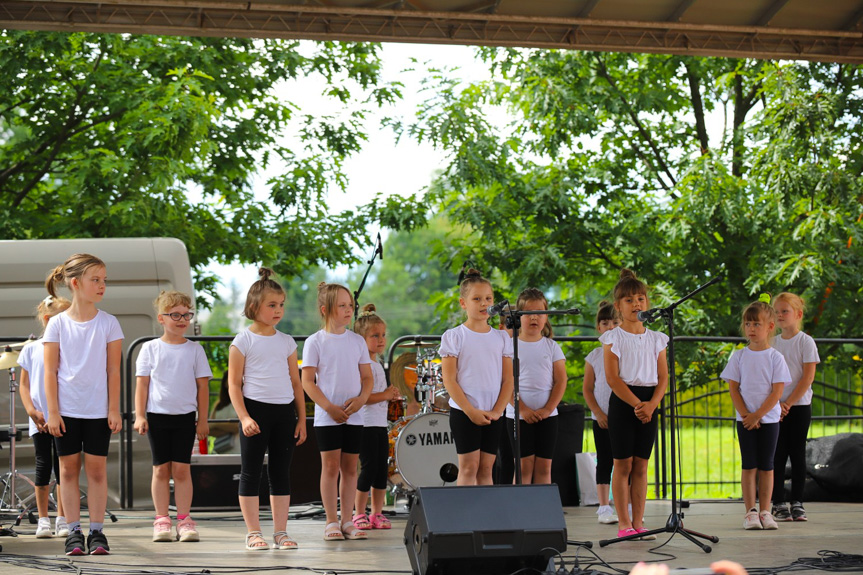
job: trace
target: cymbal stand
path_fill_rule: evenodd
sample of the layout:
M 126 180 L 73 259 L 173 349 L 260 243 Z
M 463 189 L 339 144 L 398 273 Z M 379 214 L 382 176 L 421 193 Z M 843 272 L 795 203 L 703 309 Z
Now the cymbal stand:
M 9 471 L 4 475 L 2 480 L 4 485 L 2 496 L 0 500 L 0 513 L 12 513 L 17 514 L 28 507 L 18 495 L 16 489 L 16 480 L 20 479 L 29 485 L 35 491 L 35 485 L 29 478 L 22 474 L 18 473 L 16 466 L 16 445 L 18 430 L 15 422 L 16 394 L 18 387 L 15 368 L 9 368 L 10 412 L 10 419 L 9 434 L 10 448 Z

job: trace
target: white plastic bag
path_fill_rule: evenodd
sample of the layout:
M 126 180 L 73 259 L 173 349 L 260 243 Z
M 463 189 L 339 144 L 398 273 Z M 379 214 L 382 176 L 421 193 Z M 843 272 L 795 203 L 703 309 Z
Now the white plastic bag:
M 590 506 L 599 504 L 596 481 L 596 457 L 595 453 L 590 452 L 588 453 L 576 453 L 576 469 L 578 481 L 580 506 Z

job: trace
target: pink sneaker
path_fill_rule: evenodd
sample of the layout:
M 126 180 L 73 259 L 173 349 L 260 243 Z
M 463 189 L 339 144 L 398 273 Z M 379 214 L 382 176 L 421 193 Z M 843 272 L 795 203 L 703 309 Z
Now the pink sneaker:
M 171 535 L 172 523 L 170 517 L 164 516 L 161 517 L 157 517 L 153 523 L 153 542 L 170 542 L 172 539 Z
M 373 514 L 370 518 L 371 527 L 374 529 L 391 529 L 391 522 L 382 514 Z
M 199 542 L 199 535 L 196 529 L 197 525 L 192 519 L 190 515 L 178 522 L 177 527 L 176 539 L 181 542 Z

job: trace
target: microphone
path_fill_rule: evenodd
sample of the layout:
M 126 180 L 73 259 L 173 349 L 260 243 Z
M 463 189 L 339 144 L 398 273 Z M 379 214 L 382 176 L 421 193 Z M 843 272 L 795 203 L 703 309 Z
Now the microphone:
M 498 316 L 509 304 L 508 300 L 503 300 L 497 304 L 488 307 L 487 312 L 490 317 Z
M 377 237 L 377 247 L 376 251 L 382 262 L 383 258 L 384 260 L 383 251 L 383 245 L 381 239 L 380 232 L 378 232 Z
M 665 309 L 659 308 L 655 308 L 645 311 L 641 311 L 637 312 L 637 318 L 639 322 L 646 323 L 651 323 L 655 321 Z

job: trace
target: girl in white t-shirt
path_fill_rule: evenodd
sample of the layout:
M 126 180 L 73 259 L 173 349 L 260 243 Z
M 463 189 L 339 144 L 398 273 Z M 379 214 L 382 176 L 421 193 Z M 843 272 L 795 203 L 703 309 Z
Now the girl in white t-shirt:
M 238 496 L 247 531 L 245 545 L 247 550 L 266 550 L 270 547 L 262 535 L 259 510 L 259 492 L 265 453 L 269 455 L 267 463 L 273 524 L 273 549 L 292 550 L 299 546 L 286 532 L 290 501 L 290 467 L 295 447 L 306 440 L 306 421 L 305 404 L 297 360 L 297 345 L 292 337 L 275 329 L 284 314 L 285 292 L 277 282 L 270 278 L 272 270 L 262 267 L 259 271 L 260 278 L 249 288 L 243 314 L 254 323 L 234 338 L 229 349 L 228 391 L 242 431 L 240 435 L 241 467 Z
M 522 316 L 522 328 L 519 334 L 519 399 L 521 475 L 524 484 L 550 484 L 552 462 L 559 424 L 557 407 L 565 391 L 567 379 L 565 357 L 559 344 L 552 339 L 553 331 L 546 315 L 531 315 Z M 548 303 L 543 293 L 535 288 L 527 288 L 518 295 L 516 306 L 518 310 L 533 311 L 548 310 Z M 514 449 L 514 437 L 515 413 L 513 404 L 506 404 L 506 423 L 509 437 Z
M 18 363 L 21 367 L 20 392 L 22 403 L 29 417 L 29 434 L 33 442 L 35 453 L 35 495 L 39 517 L 36 532 L 36 538 L 48 538 L 52 536 L 50 519 L 48 515 L 51 471 L 56 476 L 57 506 L 57 514 L 55 530 L 58 537 L 67 537 L 68 530 L 62 504 L 59 464 L 53 437 L 48 431 L 44 379 L 44 351 L 41 339 L 28 344 L 22 349 L 18 358 Z M 36 317 L 41 323 L 44 330 L 50 318 L 69 308 L 72 302 L 62 297 L 54 297 L 50 295 L 38 304 Z
M 391 529 L 391 523 L 382 513 L 387 488 L 389 447 L 388 428 L 388 401 L 402 398 L 397 386 L 388 386 L 384 369 L 379 360 L 386 347 L 386 325 L 382 318 L 377 314 L 375 305 L 370 303 L 363 306 L 354 325 L 354 331 L 366 340 L 374 381 L 372 392 L 362 411 L 364 422 L 362 442 L 359 455 L 360 467 L 355 504 L 356 512 L 352 520 L 359 530 L 377 529 Z M 371 490 L 371 515 L 366 515 L 366 508 Z
M 458 472 L 457 485 L 491 485 L 493 466 L 500 443 L 505 409 L 513 394 L 512 340 L 508 333 L 489 327 L 487 308 L 493 305 L 493 290 L 490 282 L 474 269 L 469 269 L 460 285 L 460 305 L 466 312 L 468 321 L 443 333 L 439 350 L 444 385 L 450 397 L 450 423 L 458 458 Z
M 744 529 L 776 529 L 777 525 L 771 513 L 770 498 L 773 488 L 774 456 L 779 429 L 780 409 L 779 402 L 785 384 L 790 382 L 791 378 L 785 361 L 781 354 L 771 347 L 776 317 L 774 309 L 764 301 L 750 303 L 744 310 L 740 329 L 749 342 L 749 346 L 734 351 L 720 377 L 728 383 L 730 395 L 736 412 L 737 430 L 742 462 L 741 485 L 746 511 L 744 518 Z M 760 494 L 759 511 L 756 507 L 756 493 Z
M 615 524 L 618 520 L 610 503 L 609 494 L 613 463 L 613 458 L 608 427 L 608 412 L 611 389 L 606 381 L 602 346 L 589 352 L 586 358 L 583 385 L 583 393 L 591 414 L 596 452 L 596 473 L 597 493 L 600 504 L 597 512 L 599 524 Z M 596 330 L 601 335 L 621 324 L 612 303 L 604 300 L 599 304 L 596 316 Z
M 45 391 L 48 414 L 48 430 L 54 436 L 60 464 L 63 503 L 69 529 L 65 549 L 66 555 L 100 555 L 109 553 L 108 541 L 103 531 L 107 494 L 106 462 L 111 435 L 121 430 L 122 422 L 119 406 L 121 360 L 123 333 L 116 318 L 96 308 L 106 292 L 106 265 L 97 257 L 87 254 L 75 254 L 53 270 L 46 279 L 46 289 L 55 298 L 57 285 L 63 283 L 71 290 L 73 297 L 70 309 L 51 318 L 44 334 Z M 80 526 L 79 477 L 83 453 L 87 478 L 87 496 L 90 524 L 90 532 L 85 542 Z
M 323 536 L 326 541 L 367 538 L 366 531 L 358 528 L 352 521 L 357 485 L 357 463 L 363 436 L 363 420 L 362 409 L 372 392 L 374 381 L 368 347 L 364 339 L 348 329 L 354 312 L 354 302 L 350 293 L 344 286 L 322 282 L 318 286 L 317 306 L 323 321 L 323 328 L 308 338 L 304 344 L 302 378 L 304 390 L 315 403 L 315 415 L 314 428 L 322 462 L 320 489 L 327 520 Z M 342 502 L 340 525 L 338 517 L 338 500 Z
M 153 542 L 172 541 L 172 522 L 169 515 L 170 485 L 172 476 L 177 514 L 176 539 L 182 542 L 200 540 L 196 524 L 190 516 L 193 489 L 190 466 L 193 441 L 206 439 L 208 434 L 209 380 L 212 375 L 203 347 L 198 343 L 186 339 L 184 335 L 194 316 L 191 296 L 177 291 L 162 291 L 154 303 L 158 321 L 163 327 L 163 337 L 143 343 L 136 362 L 135 429 L 140 435 L 147 435 L 151 447 L 153 467 L 151 489 L 155 510 Z
M 802 502 L 806 477 L 806 442 L 811 419 L 812 384 L 815 377 L 816 365 L 821 362 L 814 338 L 800 330 L 806 306 L 804 300 L 796 294 L 784 292 L 775 297 L 773 303 L 781 334 L 773 339 L 772 346 L 784 356 L 791 375 L 790 383 L 784 387 L 780 402 L 781 415 L 774 464 L 773 515 L 778 520 L 806 521 L 807 517 Z M 790 510 L 786 504 L 784 480 L 786 463 L 791 458 L 791 487 Z
M 631 270 L 622 269 L 613 293 L 614 306 L 621 321 L 620 326 L 602 334 L 599 341 L 603 344 L 603 361 L 607 383 L 613 393 L 609 400 L 608 413 L 608 427 L 613 459 L 612 491 L 619 522 L 618 537 L 629 537 L 648 531 L 643 525 L 647 488 L 647 470 L 657 431 L 657 420 L 655 412 L 665 393 L 668 381 L 668 367 L 666 361 L 666 348 L 668 337 L 664 334 L 647 329 L 638 318 L 638 312 L 649 309 L 647 287 Z M 644 535 L 641 539 L 655 539 L 655 535 Z M 631 516 L 626 503 L 631 502 Z

